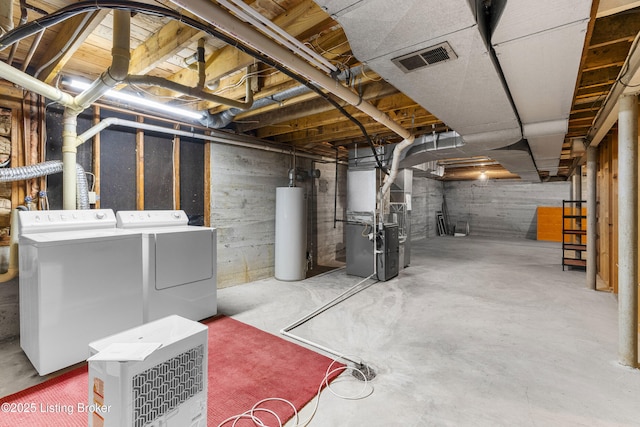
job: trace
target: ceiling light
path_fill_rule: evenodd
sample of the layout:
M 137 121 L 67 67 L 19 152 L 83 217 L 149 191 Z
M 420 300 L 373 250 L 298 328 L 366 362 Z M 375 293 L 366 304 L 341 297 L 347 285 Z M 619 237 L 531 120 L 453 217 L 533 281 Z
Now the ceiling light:
M 141 106 L 145 109 L 150 109 L 173 114 L 192 119 L 204 119 L 204 114 L 200 112 L 176 107 L 140 97 L 124 92 L 110 90 L 105 93 L 106 97 Z M 73 79 L 64 81 L 67 86 L 80 90 L 86 90 L 90 85 L 89 83 Z

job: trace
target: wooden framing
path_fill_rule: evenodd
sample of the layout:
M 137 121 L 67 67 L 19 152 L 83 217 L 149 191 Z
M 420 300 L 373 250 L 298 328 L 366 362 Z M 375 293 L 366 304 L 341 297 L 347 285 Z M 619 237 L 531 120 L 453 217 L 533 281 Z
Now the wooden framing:
M 173 139 L 173 209 L 180 209 L 181 204 L 180 181 L 180 137 L 176 135 Z M 179 130 L 181 125 L 175 124 L 173 129 Z
M 137 129 L 136 132 L 136 210 L 144 210 L 144 133 L 142 129 Z M 139 116 L 135 118 L 137 122 L 141 123 L 145 120 Z
M 101 168 L 100 157 L 101 144 L 100 133 L 97 133 L 93 138 L 93 165 L 94 181 L 93 190 L 96 194 L 100 194 L 100 176 Z M 100 114 L 100 106 L 94 106 L 93 113 L 93 125 L 97 125 L 101 121 Z M 100 209 L 100 201 L 97 197 L 95 205 L 96 209 Z

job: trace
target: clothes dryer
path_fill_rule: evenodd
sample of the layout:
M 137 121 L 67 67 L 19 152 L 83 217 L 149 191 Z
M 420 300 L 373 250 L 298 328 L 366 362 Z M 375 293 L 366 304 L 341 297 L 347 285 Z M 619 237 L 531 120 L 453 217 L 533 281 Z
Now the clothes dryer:
M 217 243 L 215 228 L 188 225 L 188 217 L 183 210 L 149 210 L 147 211 L 117 211 L 117 227 L 127 230 L 136 231 L 141 234 L 144 270 L 143 287 L 143 313 L 144 323 L 172 315 L 178 315 L 191 320 L 200 320 L 217 314 L 216 281 Z

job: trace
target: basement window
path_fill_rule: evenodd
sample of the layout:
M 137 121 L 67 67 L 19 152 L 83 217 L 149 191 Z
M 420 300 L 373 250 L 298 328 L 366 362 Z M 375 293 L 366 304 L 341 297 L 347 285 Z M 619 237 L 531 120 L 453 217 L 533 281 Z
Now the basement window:
M 449 61 L 457 58 L 457 56 L 447 41 L 436 45 L 392 59 L 393 63 L 406 73 L 410 72 L 440 63 Z

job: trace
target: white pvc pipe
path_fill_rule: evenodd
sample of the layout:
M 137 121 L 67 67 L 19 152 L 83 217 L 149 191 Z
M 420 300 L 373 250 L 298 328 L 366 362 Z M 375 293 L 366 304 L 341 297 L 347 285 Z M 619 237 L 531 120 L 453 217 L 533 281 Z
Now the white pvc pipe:
M 99 123 L 77 137 L 75 145 L 78 146 L 110 126 L 114 125 L 168 134 L 230 145 L 284 154 L 290 155 L 292 151 L 282 148 L 282 149 L 256 143 L 234 139 L 240 137 L 235 135 L 229 135 L 219 132 L 215 135 L 200 134 L 193 132 L 170 128 L 111 117 L 103 120 Z M 328 157 L 296 152 L 296 156 L 303 157 L 319 161 L 335 163 L 335 159 Z
M 75 97 L 73 104 L 65 109 L 63 120 L 63 143 L 62 147 L 63 157 L 63 210 L 76 209 L 76 177 L 75 173 L 77 148 L 77 116 L 105 93 L 127 77 L 130 58 L 130 11 L 114 10 L 114 16 L 112 58 L 112 65 L 84 91 Z
M 70 210 L 76 208 L 76 176 L 75 172 L 76 168 L 77 149 L 75 143 L 77 132 L 77 117 L 79 113 L 77 110 L 67 107 L 64 112 L 63 117 L 63 130 L 62 137 L 63 141 L 62 148 L 63 176 L 63 209 Z
M 47 84 L 9 65 L 4 62 L 0 61 L 0 77 L 9 81 L 20 87 L 43 96 L 64 106 L 70 106 L 74 105 L 74 100 L 73 96 Z
M 619 101 L 619 109 L 618 130 L 619 134 L 618 157 L 618 187 L 619 191 L 618 204 L 618 271 L 618 346 L 619 362 L 623 365 L 636 368 L 638 361 L 638 169 L 638 96 L 622 96 Z

